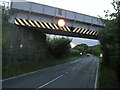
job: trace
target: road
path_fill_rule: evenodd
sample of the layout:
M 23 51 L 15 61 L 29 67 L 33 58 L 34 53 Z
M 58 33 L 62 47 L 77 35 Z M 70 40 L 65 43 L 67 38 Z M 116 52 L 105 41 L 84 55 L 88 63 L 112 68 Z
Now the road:
M 26 89 L 28 88 L 32 90 L 39 90 L 41 88 L 94 88 L 96 79 L 97 68 L 98 62 L 99 64 L 97 57 L 90 55 L 91 56 L 86 56 L 78 60 L 73 61 L 51 67 L 47 68 L 37 71 L 23 75 L 11 78 L 4 80 L 3 79 L 2 85 L 3 83 L 3 88 L 26 88 Z

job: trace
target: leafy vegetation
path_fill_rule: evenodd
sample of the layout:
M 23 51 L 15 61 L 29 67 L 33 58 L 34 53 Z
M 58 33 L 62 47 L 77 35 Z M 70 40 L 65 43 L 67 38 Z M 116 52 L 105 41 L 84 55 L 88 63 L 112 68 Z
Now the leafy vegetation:
M 75 56 L 74 57 L 72 56 L 70 57 L 65 57 L 58 60 L 58 59 L 53 58 L 49 58 L 46 60 L 44 60 L 36 62 L 32 63 L 34 62 L 29 62 L 29 63 L 26 61 L 19 63 L 19 62 L 15 64 L 11 65 L 12 64 L 4 66 L 3 65 L 2 71 L 3 69 L 2 76 L 3 79 L 19 75 L 26 73 L 28 73 L 34 71 L 39 70 L 43 68 L 49 67 L 60 64 L 76 60 L 80 58 L 81 57 Z
M 86 51 L 90 53 L 91 53 L 96 56 L 100 56 L 98 55 L 102 54 L 101 47 L 101 45 L 97 45 L 93 46 L 89 46 L 88 50 Z
M 84 44 L 80 44 L 76 46 L 72 49 L 75 49 L 80 51 L 80 53 L 85 54 L 86 54 L 86 53 L 88 49 L 88 45 Z
M 116 74 L 115 70 L 110 68 L 111 67 L 106 66 L 101 62 L 103 62 L 103 58 L 102 57 L 98 57 L 100 62 L 100 63 L 99 67 L 100 65 L 99 70 L 99 86 L 100 90 L 102 88 L 110 88 L 108 89 L 113 88 L 119 88 L 119 84 Z
M 80 54 L 81 52 L 84 56 L 86 53 L 90 53 L 96 56 L 98 56 L 102 53 L 101 49 L 101 45 L 87 46 L 89 45 L 84 44 L 80 44 L 76 46 L 72 49 L 74 50 L 78 50 Z
M 80 56 L 80 51 L 76 49 L 71 48 L 70 51 L 70 55 L 73 56 Z
M 114 1 L 116 0 L 113 0 L 113 3 L 112 4 L 116 12 L 111 14 L 109 14 L 109 11 L 106 11 L 106 18 L 104 21 L 103 19 L 105 26 L 106 24 L 105 29 L 104 27 L 101 31 L 100 29 L 99 36 L 99 40 L 101 44 L 102 48 L 101 46 L 103 53 L 103 62 L 102 62 L 104 66 L 102 67 L 107 67 L 113 69 L 114 69 L 115 73 L 116 71 L 117 77 L 117 78 L 119 81 L 120 83 L 120 43 L 119 45 L 120 39 L 120 32 L 119 34 L 120 26 L 120 1 L 118 0 Z
M 100 64 L 100 68 L 99 73 L 100 71 L 99 84 L 99 88 L 119 88 L 118 84 L 118 80 L 115 72 L 113 69 L 111 69 L 108 67 L 104 65 Z
M 49 53 L 54 57 L 57 58 L 62 58 L 64 56 L 69 55 L 71 46 L 70 45 L 71 40 L 67 38 L 53 38 L 55 39 L 50 39 L 47 41 L 47 45 Z

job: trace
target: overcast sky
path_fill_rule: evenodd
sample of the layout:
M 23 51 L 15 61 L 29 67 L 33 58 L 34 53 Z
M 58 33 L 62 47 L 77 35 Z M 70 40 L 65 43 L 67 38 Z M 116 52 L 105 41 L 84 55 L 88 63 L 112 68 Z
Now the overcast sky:
M 111 4 L 113 0 L 26 0 L 29 1 L 36 2 L 38 3 L 47 5 L 60 8 L 76 12 L 85 14 L 97 17 L 98 15 L 102 17 L 104 17 L 105 13 L 104 14 L 104 10 L 110 10 L 110 12 L 111 12 L 115 11 L 113 10 L 113 6 Z M 87 39 L 77 38 L 73 38 L 73 39 L 72 43 L 76 45 L 77 44 L 84 43 L 91 46 L 92 45 L 94 45 L 100 43 L 96 40 Z M 0 0 L 3 1 L 11 1 L 9 0 Z M 22 0 L 15 0 L 18 1 L 24 1 Z

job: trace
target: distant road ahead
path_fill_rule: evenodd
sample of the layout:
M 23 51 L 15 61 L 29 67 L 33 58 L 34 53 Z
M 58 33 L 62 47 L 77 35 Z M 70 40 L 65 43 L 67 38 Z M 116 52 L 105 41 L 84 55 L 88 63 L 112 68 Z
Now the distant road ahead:
M 30 88 L 34 90 L 39 90 L 39 88 L 94 88 L 96 79 L 96 74 L 97 68 L 98 62 L 99 64 L 97 57 L 90 55 L 91 56 L 82 57 L 84 58 L 71 62 L 70 62 L 63 64 L 58 65 L 44 69 L 38 71 L 25 75 L 6 80 L 3 81 L 3 88 Z

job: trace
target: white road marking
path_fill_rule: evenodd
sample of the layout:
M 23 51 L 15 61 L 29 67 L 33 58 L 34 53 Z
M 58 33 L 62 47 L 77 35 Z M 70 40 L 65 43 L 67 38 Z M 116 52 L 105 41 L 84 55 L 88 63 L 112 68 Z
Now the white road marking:
M 76 66 L 79 67 L 79 65 Z
M 70 62 L 72 64 L 77 62 L 81 60 L 80 58 L 79 60 L 77 60 Z
M 78 67 L 74 67 L 72 70 L 76 69 Z
M 30 72 L 16 76 L 15 76 L 8 78 L 1 80 L 4 81 L 11 80 L 12 79 L 20 77 L 31 74 L 35 73 L 46 70 L 47 69 L 51 68 L 52 67 L 47 67 L 45 68 L 31 72 Z M 63 65 L 61 64 L 57 65 L 54 65 L 56 66 Z M 55 66 L 53 66 L 53 67 L 54 67 Z
M 27 73 L 16 76 L 11 77 L 6 79 L 4 79 L 1 81 L 5 81 L 9 80 L 20 77 L 31 74 L 36 73 L 40 71 L 42 71 L 48 69 L 50 67 L 39 70 Z M 72 62 L 74 62 L 74 63 L 80 60 L 80 59 Z M 70 63 L 72 63 L 71 61 Z M 57 64 L 56 66 L 58 66 Z M 60 65 L 60 64 L 59 63 L 59 65 Z
M 81 69 L 83 67 L 81 66 L 76 69 Z
M 34 90 L 37 90 L 44 87 L 49 84 L 51 83 L 64 76 L 63 74 L 59 76 L 45 84 L 41 86 Z
M 66 74 L 68 73 L 67 71 Z
M 77 69 L 81 69 L 84 65 L 82 65 L 86 63 L 87 62 L 83 62 L 81 66 L 79 64 L 80 68 L 79 66 Z
M 96 68 L 95 66 L 92 73 L 92 78 L 94 74 L 94 73 L 96 69 Z
M 0 90 L 2 90 L 2 80 L 0 80 Z
M 48 68 L 44 68 L 44 69 L 39 70 L 27 73 L 16 76 L 5 79 L 1 80 L 4 81 L 6 81 L 12 79 L 20 77 L 31 74 L 36 73 L 40 71 L 46 70 Z
M 97 87 L 98 75 L 99 63 L 100 62 L 98 62 L 96 75 L 95 80 L 94 90 L 96 90 Z

